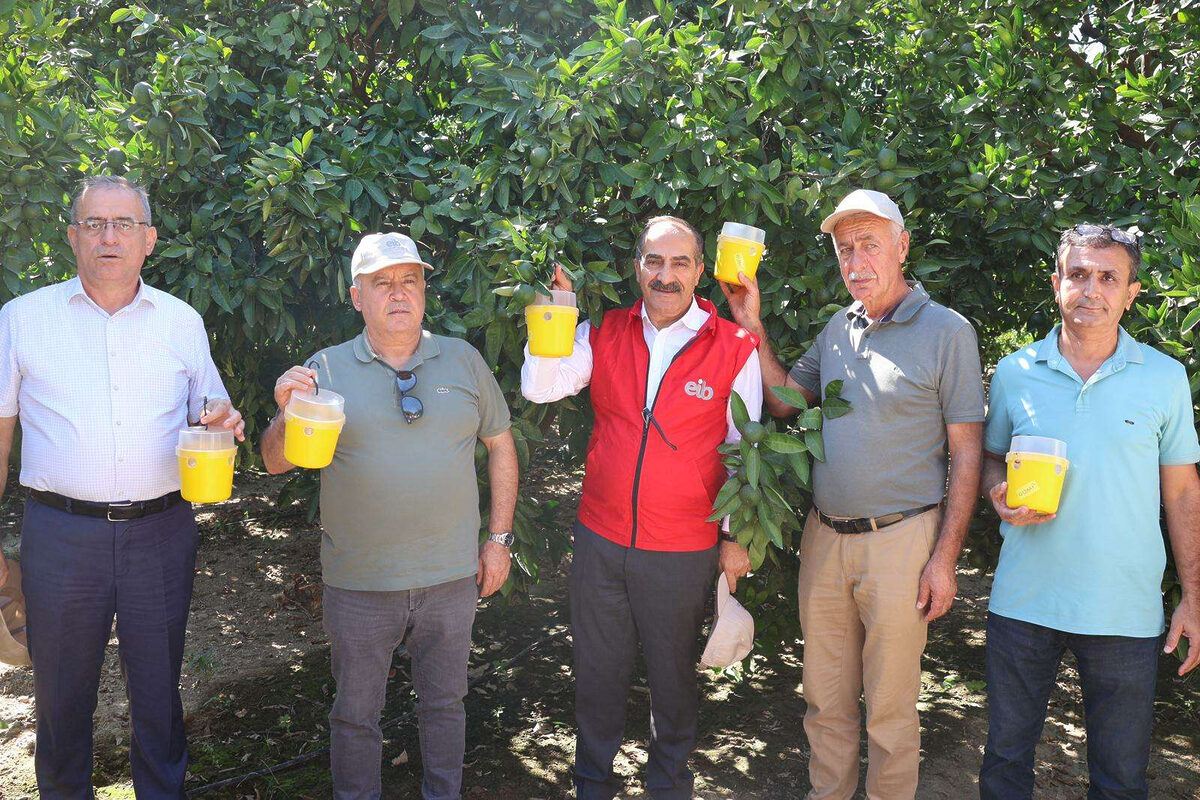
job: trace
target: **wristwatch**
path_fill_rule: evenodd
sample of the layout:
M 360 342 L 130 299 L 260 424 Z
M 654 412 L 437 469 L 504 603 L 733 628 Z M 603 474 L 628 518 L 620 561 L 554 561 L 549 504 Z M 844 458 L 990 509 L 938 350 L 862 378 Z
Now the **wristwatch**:
M 510 531 L 495 533 L 490 533 L 487 537 L 487 541 L 494 542 L 508 548 L 512 546 L 515 540 L 514 534 Z

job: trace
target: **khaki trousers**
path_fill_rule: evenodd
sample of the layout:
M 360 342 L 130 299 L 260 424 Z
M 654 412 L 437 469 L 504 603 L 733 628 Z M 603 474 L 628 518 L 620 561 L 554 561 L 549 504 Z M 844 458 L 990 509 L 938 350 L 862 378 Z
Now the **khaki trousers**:
M 803 691 L 807 704 L 804 726 L 811 747 L 809 800 L 850 800 L 858 784 L 860 719 L 859 696 L 865 696 L 868 746 L 867 797 L 871 800 L 902 800 L 915 797 L 920 759 L 920 730 L 916 706 L 921 684 L 920 659 L 926 643 L 927 626 L 916 606 L 919 579 L 937 538 L 941 511 L 936 508 L 878 531 L 861 534 L 840 534 L 820 522 L 815 510 L 809 514 L 802 537 L 798 587 L 800 619 L 804 635 Z

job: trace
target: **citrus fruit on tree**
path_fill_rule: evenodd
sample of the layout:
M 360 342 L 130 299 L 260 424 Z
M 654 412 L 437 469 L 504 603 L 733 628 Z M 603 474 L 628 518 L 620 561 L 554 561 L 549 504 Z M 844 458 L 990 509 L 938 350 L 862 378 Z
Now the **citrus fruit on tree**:
M 758 503 L 761 498 L 761 491 L 756 487 L 746 484 L 741 487 L 739 491 L 740 498 L 743 503 L 753 505 Z
M 753 420 L 746 423 L 743 433 L 743 438 L 751 444 L 758 444 L 764 439 L 766 432 L 766 427 L 761 423 Z
M 883 171 L 878 174 L 875 179 L 875 186 L 877 190 L 885 192 L 895 186 L 898 182 L 898 178 L 894 172 L 890 171 Z
M 895 169 L 898 163 L 898 156 L 895 150 L 884 146 L 877 154 L 877 164 L 880 170 L 886 171 Z
M 968 178 L 969 183 L 974 189 L 981 190 L 987 186 L 988 182 L 987 176 L 980 172 L 972 172 Z
M 170 122 L 169 111 L 153 117 L 147 122 L 146 127 L 149 134 L 157 138 L 163 138 L 169 133 L 170 127 Z
M 625 57 L 631 60 L 639 58 L 643 52 L 643 45 L 639 40 L 633 37 L 627 37 L 622 44 L 622 52 Z
M 153 89 L 149 83 L 142 81 L 135 84 L 132 91 L 133 100 L 137 104 L 143 106 L 149 105 L 153 99 L 154 93 Z
M 546 147 L 538 145 L 531 150 L 528 159 L 530 166 L 538 170 L 543 167 L 549 162 L 549 152 Z

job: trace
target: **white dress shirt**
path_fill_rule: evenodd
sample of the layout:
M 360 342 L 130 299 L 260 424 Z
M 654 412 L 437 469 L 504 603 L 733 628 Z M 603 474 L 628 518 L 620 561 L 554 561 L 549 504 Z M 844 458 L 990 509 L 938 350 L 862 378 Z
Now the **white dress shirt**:
M 593 361 L 589 336 L 591 323 L 585 320 L 577 326 L 572 355 L 561 358 L 533 357 L 526 346 L 521 376 L 522 393 L 526 399 L 538 403 L 554 402 L 564 397 L 577 394 L 590 383 Z M 645 402 L 647 409 L 653 404 L 666 368 L 683 346 L 695 336 L 708 319 L 709 313 L 700 308 L 693 298 L 690 308 L 683 317 L 663 330 L 659 330 L 650 322 L 643 304 L 641 312 L 645 340 L 650 354 Z M 760 365 L 757 353 L 752 351 L 733 381 L 732 389 L 743 398 L 751 419 L 760 420 L 763 395 Z M 726 409 L 727 427 L 726 442 L 739 442 L 741 437 L 733 421 L 731 409 L 728 402 Z
M 200 417 L 204 398 L 228 398 L 209 351 L 209 342 L 200 315 L 182 300 L 142 283 L 132 303 L 110 315 L 87 296 L 78 277 L 13 299 L 0 309 L 0 417 L 19 416 L 22 433 L 20 482 L 27 487 L 93 502 L 141 501 L 155 498 L 181 488 L 175 450 L 179 430 Z

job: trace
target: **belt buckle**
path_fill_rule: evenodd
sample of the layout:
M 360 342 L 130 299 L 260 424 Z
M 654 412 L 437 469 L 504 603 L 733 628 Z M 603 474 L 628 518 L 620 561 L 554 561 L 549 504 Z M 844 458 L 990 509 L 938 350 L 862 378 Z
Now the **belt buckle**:
M 110 503 L 108 506 L 108 510 L 106 515 L 107 521 L 112 522 L 123 521 L 127 521 L 127 518 L 113 518 L 113 511 L 114 507 L 121 508 L 132 508 L 133 504 L 133 501 L 125 501 L 121 503 Z

